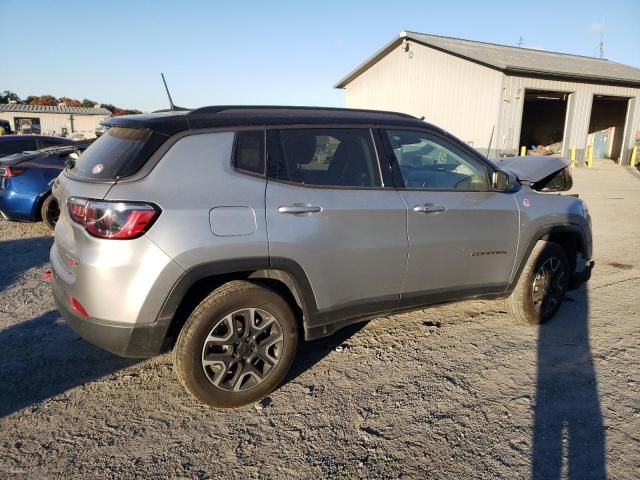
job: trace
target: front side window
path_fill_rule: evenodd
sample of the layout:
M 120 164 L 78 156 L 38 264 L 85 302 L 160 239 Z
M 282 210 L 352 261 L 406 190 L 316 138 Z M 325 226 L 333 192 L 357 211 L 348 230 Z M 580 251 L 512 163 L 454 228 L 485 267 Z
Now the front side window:
M 486 167 L 482 162 L 454 144 L 438 136 L 422 132 L 397 130 L 385 130 L 401 172 L 405 187 L 409 188 L 437 190 L 490 191 L 490 186 Z
M 279 131 L 279 140 L 271 143 L 270 148 L 271 161 L 270 174 L 278 179 L 308 185 L 364 188 L 381 186 L 378 164 L 369 129 L 333 129 L 289 129 Z

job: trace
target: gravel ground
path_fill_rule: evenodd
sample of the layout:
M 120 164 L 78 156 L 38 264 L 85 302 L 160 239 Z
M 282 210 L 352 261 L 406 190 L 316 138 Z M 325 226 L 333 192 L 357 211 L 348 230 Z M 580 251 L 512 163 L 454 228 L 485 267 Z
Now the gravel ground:
M 555 320 L 540 328 L 516 325 L 505 312 L 501 302 L 470 301 L 380 319 L 340 332 L 337 336 L 303 345 L 294 371 L 287 383 L 261 403 L 228 412 L 203 407 L 183 392 L 174 375 L 169 354 L 143 361 L 123 360 L 81 341 L 60 319 L 41 273 L 49 269 L 48 252 L 52 239 L 42 226 L 0 221 L 0 433 L 0 478 L 307 478 L 330 477 L 421 478 L 639 478 L 640 466 L 640 303 L 637 297 L 640 284 L 640 174 L 606 163 L 597 163 L 594 168 L 575 171 L 575 191 L 588 201 L 594 220 L 596 270 L 587 287 L 571 293 Z

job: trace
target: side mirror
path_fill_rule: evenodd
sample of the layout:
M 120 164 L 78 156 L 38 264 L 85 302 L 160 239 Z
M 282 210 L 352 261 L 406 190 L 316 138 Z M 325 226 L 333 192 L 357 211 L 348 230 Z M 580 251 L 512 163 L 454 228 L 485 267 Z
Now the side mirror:
M 513 174 L 499 170 L 495 170 L 492 175 L 492 190 L 500 192 L 510 192 L 514 190 L 516 182 L 516 178 Z

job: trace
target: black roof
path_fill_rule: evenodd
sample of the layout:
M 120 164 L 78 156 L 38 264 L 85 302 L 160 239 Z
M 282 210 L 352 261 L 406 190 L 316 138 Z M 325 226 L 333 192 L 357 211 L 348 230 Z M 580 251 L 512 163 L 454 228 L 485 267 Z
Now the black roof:
M 104 125 L 130 127 L 147 128 L 168 135 L 191 129 L 218 128 L 242 126 L 289 125 L 368 124 L 380 124 L 399 126 L 425 126 L 424 122 L 408 114 L 371 110 L 321 107 L 269 106 L 210 106 L 191 110 L 177 111 L 165 111 L 147 114 L 112 117 L 102 122 Z

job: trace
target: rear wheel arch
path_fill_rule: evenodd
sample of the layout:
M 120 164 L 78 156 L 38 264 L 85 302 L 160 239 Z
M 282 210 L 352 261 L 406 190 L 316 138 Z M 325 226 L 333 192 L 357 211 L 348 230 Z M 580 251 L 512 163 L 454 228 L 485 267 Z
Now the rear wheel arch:
M 226 262 L 216 262 L 196 267 L 186 272 L 176 284 L 165 302 L 157 320 L 167 323 L 167 331 L 165 337 L 167 343 L 174 342 L 192 311 L 213 291 L 223 285 L 235 280 L 247 280 L 268 288 L 284 298 L 296 315 L 299 322 L 300 332 L 304 331 L 304 325 L 309 317 L 315 310 L 315 299 L 305 272 L 297 264 L 289 265 L 289 269 L 284 269 L 281 261 L 278 268 L 272 268 L 263 261 L 257 261 L 251 269 L 246 261 L 242 267 L 233 268 Z

